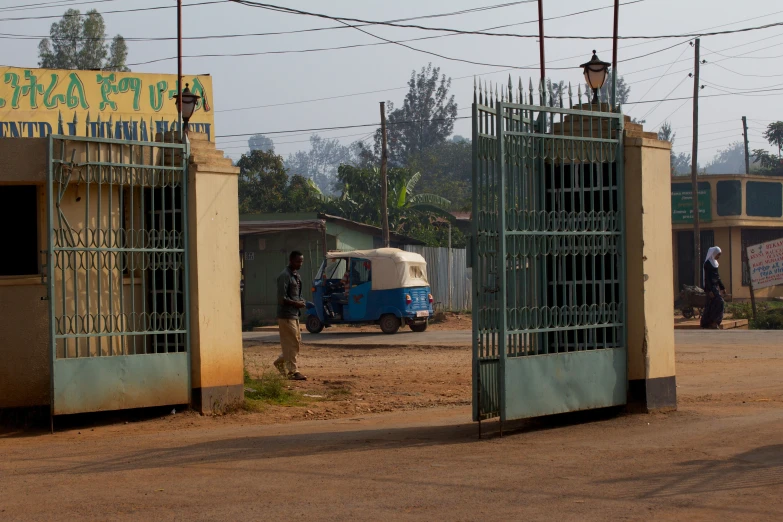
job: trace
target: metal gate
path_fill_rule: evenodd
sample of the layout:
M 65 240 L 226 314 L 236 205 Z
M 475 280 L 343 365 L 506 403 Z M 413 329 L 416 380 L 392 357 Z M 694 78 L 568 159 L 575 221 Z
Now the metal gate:
M 618 112 L 597 112 L 599 105 L 583 105 L 580 87 L 577 107 L 572 104 L 571 88 L 555 97 L 551 90 L 538 89 L 539 105 L 534 104 L 533 90 L 513 89 L 510 81 L 507 89 L 492 93 L 484 87 L 473 94 L 473 241 L 471 259 L 473 270 L 473 420 L 500 417 L 501 421 L 624 404 L 626 400 L 625 284 L 622 143 L 623 116 Z M 562 107 L 564 94 L 569 108 Z
M 50 310 L 51 376 L 52 415 L 190 403 L 190 364 L 187 209 L 187 150 L 185 145 L 64 136 L 50 136 L 47 210 L 48 250 L 47 273 Z

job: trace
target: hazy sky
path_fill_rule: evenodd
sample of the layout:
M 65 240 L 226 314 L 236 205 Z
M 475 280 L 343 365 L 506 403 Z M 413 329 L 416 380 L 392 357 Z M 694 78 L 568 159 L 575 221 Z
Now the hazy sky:
M 410 72 L 431 62 L 453 80 L 452 88 L 462 116 L 469 115 L 474 74 L 482 80 L 507 83 L 510 73 L 516 86 L 520 75 L 525 85 L 538 74 L 539 53 L 537 39 L 467 35 L 455 35 L 406 43 L 413 47 L 464 60 L 502 65 L 493 67 L 447 60 L 390 44 L 320 52 L 236 57 L 185 58 L 185 74 L 211 73 L 218 145 L 234 158 L 247 150 L 246 137 L 220 137 L 225 135 L 366 124 L 379 122 L 378 101 L 402 102 Z M 722 25 L 717 30 L 738 29 L 783 21 L 783 3 L 773 0 L 646 0 L 620 8 L 620 36 L 690 33 Z M 783 26 L 731 35 L 703 36 L 701 56 L 709 62 L 702 66 L 703 96 L 731 91 L 783 87 Z M 631 86 L 630 102 L 692 96 L 693 80 L 687 77 L 693 66 L 693 50 L 686 39 L 620 40 L 620 61 L 676 45 L 672 49 L 620 63 L 617 68 Z M 720 148 L 741 138 L 741 115 L 749 118 L 751 148 L 768 147 L 761 133 L 768 122 L 783 118 L 783 91 L 704 98 L 700 101 L 700 162 L 703 166 Z M 197 36 L 286 31 L 341 25 L 332 21 L 221 2 L 183 8 L 184 36 Z M 381 41 L 351 28 L 295 34 L 184 41 L 183 54 L 253 53 L 375 43 Z M 280 5 L 332 15 L 375 20 L 390 20 L 500 4 L 501 0 L 358 1 L 278 0 Z M 523 34 L 537 34 L 537 6 L 532 2 L 474 13 L 413 21 L 408 23 L 476 31 L 506 24 L 521 24 L 496 31 Z M 611 62 L 611 40 L 546 40 L 546 65 L 570 69 L 547 71 L 551 79 L 577 83 L 583 78 L 577 65 L 589 59 L 594 48 L 601 58 Z M 691 152 L 692 102 L 669 101 L 625 106 L 624 113 L 647 120 L 645 130 L 655 130 L 667 118 L 676 129 L 675 151 Z M 104 15 L 109 36 L 119 33 L 127 38 L 176 36 L 176 8 Z M 612 9 L 605 10 L 545 22 L 546 35 L 612 36 Z M 63 1 L 63 5 L 23 11 L 0 11 L 0 17 L 60 15 L 70 5 L 83 11 L 95 7 L 100 11 L 169 5 L 175 0 L 117 0 L 88 3 Z M 37 66 L 37 40 L 4 39 L 0 57 L 0 64 L 25 67 Z M 176 56 L 176 41 L 129 42 L 128 64 Z M 544 0 L 544 18 L 612 5 L 612 0 Z M 1 33 L 48 35 L 52 19 L 0 22 Z M 271 134 L 278 153 L 285 155 L 308 147 L 308 133 L 295 132 L 288 134 Z M 363 29 L 388 39 L 399 40 L 446 34 L 419 30 L 372 26 Z M 337 137 L 346 144 L 371 134 L 373 127 L 319 132 L 323 137 Z M 131 67 L 134 71 L 176 73 L 176 59 Z M 228 109 L 293 102 L 383 89 L 391 90 L 327 100 L 234 111 Z M 0 9 L 52 0 L 0 0 Z M 470 119 L 457 120 L 454 133 L 470 137 Z M 506 70 L 512 67 L 533 67 L 529 70 Z M 186 5 L 205 0 L 184 0 Z

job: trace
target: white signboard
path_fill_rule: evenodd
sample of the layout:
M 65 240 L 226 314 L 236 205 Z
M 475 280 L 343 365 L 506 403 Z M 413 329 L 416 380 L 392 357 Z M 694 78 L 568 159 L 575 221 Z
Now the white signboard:
M 757 245 L 749 246 L 747 249 L 748 261 L 752 284 L 754 289 L 760 289 L 781 284 L 783 284 L 783 239 L 779 239 Z

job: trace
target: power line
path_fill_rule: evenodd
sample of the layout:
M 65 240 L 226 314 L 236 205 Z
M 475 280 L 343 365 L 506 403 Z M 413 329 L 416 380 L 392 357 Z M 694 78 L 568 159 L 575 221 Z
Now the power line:
M 380 25 L 401 28 L 409 28 L 429 31 L 448 32 L 463 34 L 499 37 L 530 38 L 540 38 L 537 34 L 526 35 L 509 33 L 493 33 L 482 31 L 470 31 L 447 28 L 423 26 L 415 24 L 403 24 L 329 15 L 317 13 L 271 4 L 267 4 L 245 0 L 228 0 L 228 1 L 246 6 L 284 13 L 308 16 L 344 22 L 353 22 L 361 24 Z M 686 38 L 732 34 L 766 29 L 783 25 L 783 21 L 751 27 L 724 31 L 649 36 L 645 35 L 618 36 L 619 39 L 653 39 Z M 614 36 L 599 36 L 545 35 L 545 39 L 582 39 L 587 40 L 612 39 Z
M 182 40 L 194 40 L 217 39 L 283 35 L 353 28 L 343 25 L 338 26 L 322 27 L 315 28 L 285 31 L 254 33 L 209 35 L 195 36 L 185 36 Z M 606 6 L 570 13 L 543 19 L 547 21 L 561 19 L 606 9 L 613 8 L 613 4 Z M 125 41 L 144 42 L 165 41 L 176 40 L 176 37 L 125 37 Z M 452 34 L 438 35 L 400 40 L 404 42 L 437 39 L 460 35 L 457 32 Z M 537 23 L 538 19 L 481 29 L 481 31 L 488 31 L 508 27 Z M 47 36 L 13 34 L 5 33 L 6 39 L 37 39 L 46 38 Z M 625 6 L 642 2 L 647 0 L 634 0 L 619 4 Z M 99 40 L 110 39 L 109 37 L 101 38 L 83 37 L 78 40 Z M 412 20 L 434 16 L 426 15 L 421 17 L 410 17 L 402 20 Z M 385 44 L 375 43 L 366 45 L 387 45 Z M 370 26 L 374 24 L 359 24 L 363 26 Z M 100 0 L 104 1 L 116 1 L 114 0 Z
M 712 65 L 716 65 L 718 67 L 734 74 L 735 74 L 747 77 L 761 77 L 765 78 L 772 77 L 783 77 L 783 74 L 764 75 L 760 75 L 740 73 L 730 69 L 717 63 L 712 63 Z
M 85 13 L 73 14 L 66 14 L 60 15 L 54 15 L 27 17 L 1 18 L 0 22 L 11 21 L 33 20 L 52 19 L 58 19 L 77 16 L 82 17 L 89 16 Z M 104 11 L 100 15 L 123 13 L 148 11 L 177 8 L 177 5 L 169 5 L 165 6 L 158 6 L 122 10 Z M 190 7 L 217 4 L 229 2 L 231 0 L 214 0 L 204 2 L 187 4 L 183 4 L 183 7 Z
M 98 3 L 112 2 L 118 0 L 92 0 L 88 1 L 72 0 L 59 0 L 55 1 L 14 6 L 0 7 L 0 12 L 21 11 L 56 8 L 59 7 L 66 7 L 70 8 L 77 5 L 93 4 Z
M 623 105 L 635 104 L 648 103 L 652 103 L 666 101 L 676 101 L 686 99 L 692 99 L 689 97 L 681 97 L 679 98 L 671 98 L 660 100 L 652 100 L 632 102 L 627 102 Z M 720 97 L 730 95 L 740 95 L 744 93 L 725 93 L 723 94 L 701 95 L 700 94 L 700 98 Z M 754 91 L 757 92 L 764 92 L 779 91 L 783 91 L 783 88 L 779 88 L 775 89 L 769 89 Z
M 368 124 L 364 124 L 343 126 L 339 126 L 316 128 L 279 131 L 256 132 L 227 135 L 219 135 L 215 137 L 217 138 L 248 136 L 259 134 L 267 135 L 297 132 L 306 132 L 343 129 L 369 127 L 376 127 L 380 126 L 380 123 L 372 123 Z M 459 116 L 454 118 L 447 118 L 423 120 L 416 120 L 392 122 L 388 122 L 387 125 L 412 124 L 416 123 L 442 121 L 448 121 L 471 118 L 471 116 Z
M 640 119 L 644 120 L 644 119 L 658 108 L 660 104 L 669 99 L 669 96 L 686 81 L 689 77 L 687 74 L 663 99 L 659 101 L 657 105 L 654 106 L 645 113 Z M 641 101 L 635 102 L 638 104 L 645 102 Z
M 216 112 L 230 112 L 242 110 L 248 110 L 281 106 L 330 100 L 362 95 L 372 94 L 409 88 L 407 85 L 398 87 L 383 89 L 311 99 L 235 108 L 216 110 Z M 749 18 L 726 24 L 706 28 L 701 30 L 709 30 L 745 22 L 760 18 L 766 17 L 783 12 L 782 10 L 757 17 Z M 582 55 L 578 55 L 551 60 L 550 63 L 558 62 L 578 58 Z M 562 18 L 591 11 L 589 10 L 576 13 L 570 13 L 559 17 L 545 18 L 545 20 L 552 20 L 558 18 Z M 452 80 L 458 80 L 475 78 L 476 74 L 452 78 Z M 505 68 L 500 70 L 486 73 L 486 75 L 507 72 L 514 69 Z M 662 77 L 655 76 L 650 78 L 628 83 L 632 85 Z M 769 39 L 775 37 L 769 37 L 733 47 L 735 48 Z M 642 42 L 626 46 L 626 48 L 649 44 L 653 42 Z M 681 72 L 687 72 L 691 68 L 687 68 L 669 73 L 665 73 L 664 76 Z M 639 72 L 665 66 L 666 64 L 641 70 L 634 72 Z M 638 2 L 628 2 L 620 5 L 627 5 Z M 520 24 L 534 23 L 535 21 L 523 22 Z M 607 7 L 594 9 L 595 10 L 608 8 L 614 6 L 605 6 Z M 338 26 L 335 28 L 349 28 L 345 26 Z M 384 44 L 370 44 L 373 45 L 386 45 Z M 536 64 L 530 64 L 529 67 L 532 67 Z M 605 52 L 609 50 L 603 50 L 600 52 Z M 443 36 L 453 36 L 451 35 L 440 35 Z M 436 38 L 441 36 L 431 37 Z
M 656 80 L 640 98 L 640 100 L 644 99 L 649 92 L 653 89 L 663 77 L 666 76 L 673 66 L 682 56 L 688 49 L 688 47 L 685 47 L 682 52 L 669 66 L 660 77 Z M 632 107 L 629 113 L 635 108 L 636 107 Z
M 266 135 L 299 132 L 307 132 L 355 128 L 368 127 L 376 127 L 380 125 L 379 123 L 372 123 L 370 124 L 365 124 L 302 129 L 279 131 L 260 131 L 227 135 L 220 135 L 215 138 L 239 137 L 255 135 L 256 134 L 262 134 Z M 471 116 L 458 116 L 454 118 L 447 118 L 423 120 L 413 120 L 407 121 L 389 122 L 388 125 L 410 124 L 426 122 L 445 121 L 450 121 L 471 118 Z M 677 98 L 666 98 L 658 100 L 651 100 L 632 102 L 627 102 L 623 105 L 649 103 L 653 103 L 673 101 L 690 100 L 692 97 L 681 97 Z M 718 97 L 739 94 L 737 93 L 724 93 L 722 94 L 700 95 L 700 98 Z M 755 92 L 772 92 L 783 91 L 783 88 L 759 90 Z

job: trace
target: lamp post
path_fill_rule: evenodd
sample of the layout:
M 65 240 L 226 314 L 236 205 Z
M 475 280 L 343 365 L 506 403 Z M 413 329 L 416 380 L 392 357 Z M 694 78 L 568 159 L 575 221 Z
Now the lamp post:
M 600 103 L 598 96 L 598 91 L 605 84 L 608 74 L 608 67 L 611 65 L 607 62 L 602 61 L 597 57 L 595 49 L 590 61 L 580 65 L 584 71 L 584 76 L 588 86 L 593 89 L 593 99 L 591 104 L 596 104 Z
M 177 99 L 178 106 L 181 106 L 181 113 L 183 121 L 184 136 L 187 136 L 188 132 L 188 123 L 194 112 L 198 101 L 201 97 L 190 92 L 189 88 L 189 84 L 186 84 L 185 88 L 182 92 L 181 97 L 177 95 L 173 96 Z

